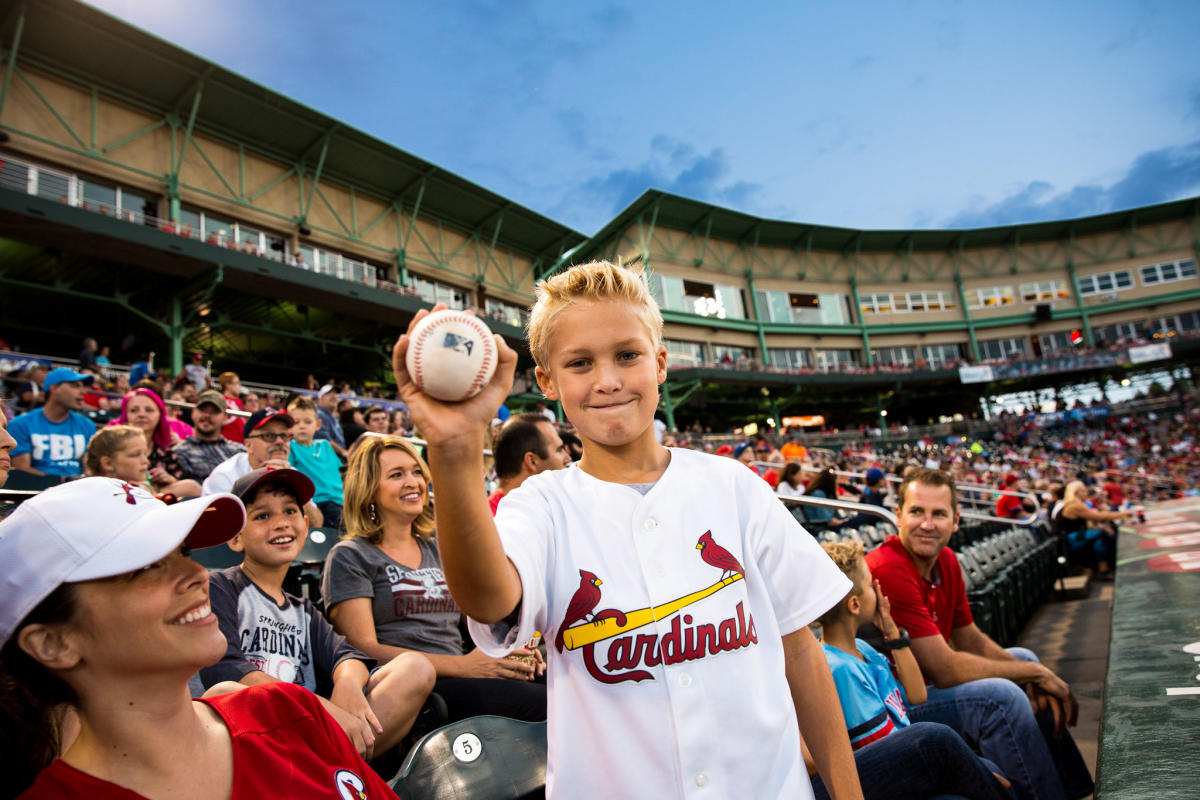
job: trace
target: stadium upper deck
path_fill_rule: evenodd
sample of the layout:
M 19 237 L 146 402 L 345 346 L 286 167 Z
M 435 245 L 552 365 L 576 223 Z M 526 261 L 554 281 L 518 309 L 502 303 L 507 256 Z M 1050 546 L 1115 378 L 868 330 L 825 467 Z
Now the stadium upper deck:
M 929 396 L 956 410 L 977 408 L 978 396 L 1038 381 L 1111 377 L 1130 368 L 1129 344 L 1169 341 L 1176 359 L 1192 357 L 1187 336 L 1200 330 L 1200 198 L 1082 219 L 964 231 L 864 231 L 767 220 L 649 190 L 591 238 L 73 0 L 11 5 L 0 23 L 0 160 L 0 261 L 1 311 L 8 329 L 62 340 L 67 353 L 98 324 L 112 331 L 133 331 L 178 366 L 185 349 L 204 350 L 222 362 L 282 381 L 317 369 L 374 373 L 395 332 L 416 309 L 436 301 L 482 310 L 514 344 L 536 279 L 566 264 L 600 256 L 643 259 L 663 309 L 674 370 L 666 395 L 668 417 L 683 402 L 741 415 L 884 410 L 925 420 Z M 996 380 L 964 388 L 957 367 L 1004 359 L 1035 360 L 1069 378 L 1017 375 L 1002 387 Z M 1076 360 L 1080 349 L 1105 349 L 1111 357 Z M 319 346 L 296 352 L 298 340 Z

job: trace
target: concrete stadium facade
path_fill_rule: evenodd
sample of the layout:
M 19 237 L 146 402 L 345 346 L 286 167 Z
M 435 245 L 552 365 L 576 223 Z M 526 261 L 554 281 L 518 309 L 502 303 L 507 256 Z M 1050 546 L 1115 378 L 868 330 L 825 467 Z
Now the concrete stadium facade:
M 523 346 L 521 324 L 536 281 L 568 264 L 595 258 L 642 260 L 664 313 L 673 369 L 664 404 L 670 419 L 689 396 L 717 388 L 735 397 L 756 386 L 764 399 L 744 411 L 772 416 L 812 410 L 815 394 L 854 395 L 856 406 L 881 408 L 901 389 L 944 394 L 957 383 L 957 365 L 1042 358 L 1158 335 L 1182 341 L 1200 328 L 1200 198 L 1081 219 L 962 231 L 864 231 L 769 220 L 650 190 L 591 238 L 82 4 L 66 0 L 12 5 L 0 23 L 0 263 L 1 313 L 9 325 L 43 336 L 87 332 L 85 309 L 109 305 L 121 324 L 133 320 L 178 369 L 187 350 L 202 350 L 248 367 L 283 364 L 285 374 L 337 368 L 381 370 L 390 341 L 415 310 L 435 302 L 479 309 L 512 344 Z M 41 326 L 23 311 L 50 296 L 67 314 L 66 326 Z

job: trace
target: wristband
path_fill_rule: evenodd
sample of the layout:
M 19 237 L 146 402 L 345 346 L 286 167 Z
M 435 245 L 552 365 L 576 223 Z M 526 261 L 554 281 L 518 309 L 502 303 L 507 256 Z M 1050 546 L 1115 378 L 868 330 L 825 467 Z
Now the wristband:
M 880 647 L 886 651 L 891 651 L 905 648 L 910 646 L 910 637 L 907 631 L 903 628 L 899 628 L 899 635 L 891 639 L 885 639 Z

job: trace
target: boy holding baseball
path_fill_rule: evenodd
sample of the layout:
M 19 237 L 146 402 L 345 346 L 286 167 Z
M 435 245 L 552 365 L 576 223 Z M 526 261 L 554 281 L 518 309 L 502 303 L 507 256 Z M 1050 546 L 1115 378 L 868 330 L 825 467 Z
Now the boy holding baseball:
M 452 405 L 422 395 L 404 366 L 409 334 L 399 338 L 393 356 L 398 389 L 427 442 L 433 482 L 441 488 L 435 509 L 444 574 L 480 648 L 498 657 L 525 643 L 539 629 L 548 640 L 549 760 L 547 793 L 551 797 L 812 797 L 801 753 L 800 730 L 831 793 L 838 798 L 862 797 L 829 666 L 807 626 L 846 594 L 852 585 L 756 476 L 734 462 L 691 451 L 665 448 L 654 440 L 653 417 L 667 370 L 661 316 L 640 272 L 599 262 L 573 268 L 540 284 L 528 329 L 539 387 L 548 399 L 559 402 L 584 444 L 578 468 L 535 475 L 507 497 L 493 523 L 482 486 L 485 427 L 510 390 L 517 356 L 496 336 L 499 363 L 494 377 L 478 395 Z

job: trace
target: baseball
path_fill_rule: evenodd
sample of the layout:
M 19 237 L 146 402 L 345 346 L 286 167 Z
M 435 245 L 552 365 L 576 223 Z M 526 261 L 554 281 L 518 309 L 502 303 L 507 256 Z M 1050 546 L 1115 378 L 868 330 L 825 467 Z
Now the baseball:
M 461 311 L 445 309 L 432 313 L 421 319 L 412 330 L 406 356 L 406 366 L 410 377 L 421 391 L 434 398 L 449 402 L 463 401 L 477 394 L 490 380 L 495 372 L 497 356 L 493 335 L 486 325 L 474 315 Z

